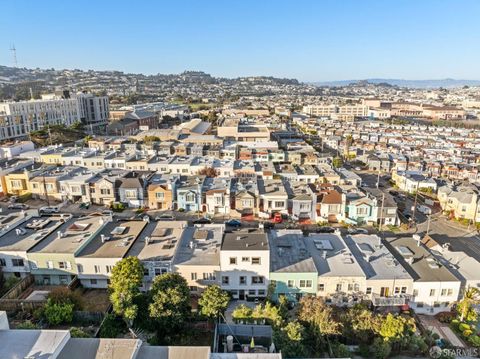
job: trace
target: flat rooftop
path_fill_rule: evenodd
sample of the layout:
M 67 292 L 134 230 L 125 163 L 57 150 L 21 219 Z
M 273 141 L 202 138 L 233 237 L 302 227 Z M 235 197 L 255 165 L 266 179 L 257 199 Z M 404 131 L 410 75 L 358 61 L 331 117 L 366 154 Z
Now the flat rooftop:
M 349 277 L 366 277 L 362 269 L 340 235 L 335 233 L 329 234 L 312 234 L 305 238 L 306 248 L 312 256 L 319 273 L 319 276 L 332 277 L 330 276 Z
M 36 245 L 63 224 L 67 220 L 72 216 L 66 213 L 64 216 L 58 215 L 47 217 L 32 217 L 17 225 L 12 226 L 8 231 L 3 233 L 0 237 L 0 251 L 27 251 Z
M 142 231 L 147 226 L 147 222 L 139 220 L 134 221 L 115 221 L 107 223 L 103 228 L 86 246 L 79 254 L 78 257 L 97 258 L 123 258 L 129 250 Z
M 68 340 L 69 334 L 69 330 L 0 330 L 0 343 L 4 343 L 0 347 L 0 358 L 11 359 L 21 359 L 25 358 L 44 359 L 51 358 L 57 349 L 61 346 L 64 341 Z
M 260 230 L 252 229 L 243 229 L 235 231 L 229 233 L 225 233 L 221 248 L 223 250 L 269 250 L 269 243 L 268 239 L 267 234 Z
M 404 237 L 400 238 L 390 238 L 385 241 L 387 247 L 402 264 L 416 282 L 436 282 L 440 281 L 444 282 L 453 281 L 458 281 L 458 279 L 443 265 L 424 246 L 411 237 Z
M 206 346 L 205 347 L 185 346 L 151 346 L 143 345 L 140 349 L 136 359 L 184 359 L 186 358 L 191 359 L 210 359 L 210 347 Z
M 144 261 L 169 261 L 173 259 L 175 254 L 184 235 L 188 235 L 184 232 L 187 230 L 188 222 L 186 221 L 160 221 L 149 223 L 146 227 L 140 238 L 137 239 L 131 247 L 126 256 L 135 256 Z M 189 236 L 193 235 L 193 230 Z
M 382 242 L 377 235 L 373 235 L 357 234 L 359 235 L 347 236 L 345 241 L 356 258 L 366 275 L 367 279 L 373 280 L 392 279 L 412 279 L 411 275 L 406 270 Z
M 67 221 L 57 228 L 56 228 L 55 232 L 51 233 L 43 240 L 30 250 L 30 253 L 69 253 L 74 254 L 78 250 L 107 223 L 108 217 L 91 216 L 93 217 L 72 218 Z
M 284 230 L 270 231 L 270 256 L 271 272 L 278 272 L 282 273 L 286 272 L 295 273 L 305 273 L 318 272 L 313 259 L 307 249 L 305 242 L 305 238 L 301 230 Z
M 205 225 L 195 225 L 193 228 L 189 227 L 185 230 L 185 234 L 182 238 L 181 242 L 175 257 L 175 265 L 190 265 L 194 266 L 199 265 L 220 265 L 220 249 L 225 228 L 224 224 L 207 224 Z
M 59 354 L 58 359 L 97 359 L 102 358 L 129 359 L 134 358 L 136 353 L 141 345 L 141 340 L 135 339 L 122 339 L 90 338 L 70 338 L 70 339 Z

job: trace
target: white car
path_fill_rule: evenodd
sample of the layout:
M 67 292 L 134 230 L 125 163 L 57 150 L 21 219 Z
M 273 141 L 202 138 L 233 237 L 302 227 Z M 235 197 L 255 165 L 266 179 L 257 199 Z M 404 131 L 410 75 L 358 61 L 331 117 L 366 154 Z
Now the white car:
M 52 206 L 48 207 L 42 207 L 39 209 L 39 213 L 42 214 L 47 214 L 58 213 L 59 211 L 59 207 L 55 206 Z
M 427 206 L 423 205 L 419 205 L 418 204 L 417 209 L 420 213 L 427 215 L 430 215 L 432 212 L 431 208 Z
M 346 231 L 350 234 L 367 234 L 369 233 L 367 229 L 361 228 L 350 228 Z

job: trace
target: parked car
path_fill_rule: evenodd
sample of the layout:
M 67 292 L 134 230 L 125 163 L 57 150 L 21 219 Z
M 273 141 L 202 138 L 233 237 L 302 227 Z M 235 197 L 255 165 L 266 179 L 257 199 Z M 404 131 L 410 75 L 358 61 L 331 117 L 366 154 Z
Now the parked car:
M 272 222 L 275 223 L 281 223 L 283 222 L 283 218 L 282 214 L 277 212 L 278 213 L 273 214 L 272 218 Z
M 212 223 L 210 219 L 205 217 L 203 217 L 193 221 L 193 224 L 210 224 Z
M 160 215 L 155 217 L 155 220 L 158 221 L 174 221 L 176 217 L 171 214 L 162 214 Z
M 316 230 L 317 233 L 334 233 L 335 231 L 336 230 L 332 227 L 328 226 L 318 226 Z
M 417 205 L 417 210 L 421 213 L 426 215 L 430 215 L 432 212 L 431 208 L 427 206 L 423 205 Z
M 17 195 L 13 195 L 9 197 L 9 201 L 12 203 L 14 203 L 18 200 L 18 196 Z
M 350 228 L 346 231 L 350 234 L 367 234 L 369 233 L 367 229 L 361 228 Z
M 49 214 L 58 213 L 59 211 L 59 207 L 57 206 L 45 206 L 47 207 L 42 207 L 39 209 L 39 213 L 42 214 Z
M 242 222 L 239 220 L 236 219 L 232 219 L 230 220 L 226 222 L 225 221 L 225 225 L 232 227 L 240 227 L 242 226 Z
M 80 204 L 79 208 L 82 209 L 89 209 L 90 205 L 90 202 L 84 202 Z
M 25 204 L 19 203 L 13 203 L 8 205 L 8 209 L 16 209 L 25 210 L 29 209 L 29 206 Z
M 399 192 L 394 190 L 390 190 L 389 193 L 390 195 L 394 196 L 398 196 L 399 194 Z

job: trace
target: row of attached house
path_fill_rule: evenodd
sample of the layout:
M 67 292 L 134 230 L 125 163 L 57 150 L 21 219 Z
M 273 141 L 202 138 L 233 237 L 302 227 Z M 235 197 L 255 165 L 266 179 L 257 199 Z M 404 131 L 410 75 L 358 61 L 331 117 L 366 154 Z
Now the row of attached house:
M 68 285 L 76 276 L 86 288 L 107 288 L 113 267 L 118 261 L 129 256 L 137 256 L 145 266 L 143 289 L 148 289 L 156 275 L 168 272 L 179 272 L 187 281 L 192 294 L 198 294 L 209 284 L 218 284 L 238 299 L 265 297 L 269 291 L 274 300 L 282 295 L 295 302 L 305 295 L 321 296 L 328 303 L 340 306 L 351 305 L 369 299 L 376 306 L 408 306 L 420 313 L 432 314 L 449 309 L 463 294 L 466 288 L 480 286 L 480 262 L 475 253 L 470 253 L 467 243 L 446 242 L 444 237 L 437 239 L 427 236 L 397 237 L 381 240 L 377 235 L 355 235 L 343 237 L 338 233 L 304 235 L 301 230 L 273 230 L 268 232 L 252 228 L 226 232 L 223 224 L 189 226 L 186 221 L 150 221 L 147 216 L 144 220 L 117 220 L 110 216 L 95 216 L 77 217 L 67 214 L 40 217 L 28 212 L 9 219 L 11 224 L 0 231 L 0 264 L 5 275 L 22 277 L 31 273 L 37 283 L 45 285 Z

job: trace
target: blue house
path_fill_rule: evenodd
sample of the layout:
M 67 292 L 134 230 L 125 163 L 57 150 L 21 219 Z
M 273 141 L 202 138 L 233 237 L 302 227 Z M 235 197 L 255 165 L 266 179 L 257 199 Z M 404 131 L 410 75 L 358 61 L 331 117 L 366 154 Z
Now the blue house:
M 359 225 L 366 224 L 372 224 L 377 223 L 378 210 L 377 199 L 369 196 L 361 195 L 356 193 L 347 195 L 346 214 L 346 223 L 349 224 Z
M 177 209 L 183 209 L 186 211 L 202 211 L 202 196 L 203 198 L 202 190 L 205 180 L 206 176 L 192 176 L 190 177 L 182 177 L 180 182 L 177 188 Z

